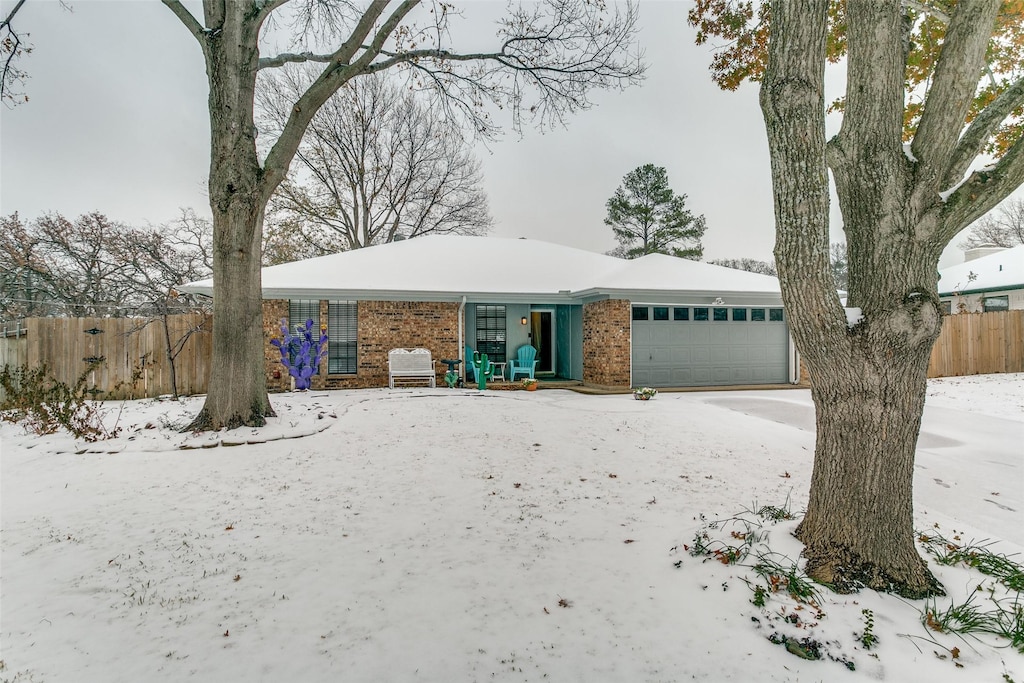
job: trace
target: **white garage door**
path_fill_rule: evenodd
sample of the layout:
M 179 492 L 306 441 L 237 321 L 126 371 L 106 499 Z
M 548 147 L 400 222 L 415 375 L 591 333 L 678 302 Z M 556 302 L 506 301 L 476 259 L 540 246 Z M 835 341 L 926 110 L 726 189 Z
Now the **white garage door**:
M 713 386 L 787 383 L 789 376 L 789 336 L 783 309 L 779 307 L 722 307 L 650 306 L 634 305 L 632 316 L 632 377 L 634 386 L 668 387 L 677 386 Z

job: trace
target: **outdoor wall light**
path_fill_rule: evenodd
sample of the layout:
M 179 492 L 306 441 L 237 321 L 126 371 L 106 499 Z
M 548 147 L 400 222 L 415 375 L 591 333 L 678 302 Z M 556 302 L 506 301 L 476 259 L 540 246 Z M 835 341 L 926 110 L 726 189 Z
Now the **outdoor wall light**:
M 527 317 L 523 316 L 521 319 L 521 323 L 523 326 L 527 325 Z

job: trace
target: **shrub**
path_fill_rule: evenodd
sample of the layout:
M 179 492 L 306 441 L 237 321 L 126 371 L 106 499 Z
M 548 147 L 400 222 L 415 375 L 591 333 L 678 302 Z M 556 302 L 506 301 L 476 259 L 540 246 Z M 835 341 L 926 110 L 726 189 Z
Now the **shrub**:
M 51 376 L 45 364 L 32 368 L 26 365 L 12 367 L 5 364 L 0 372 L 0 384 L 7 396 L 0 405 L 0 419 L 23 425 L 29 432 L 40 435 L 52 434 L 62 427 L 76 437 L 90 442 L 115 437 L 117 430 L 110 431 L 103 425 L 102 418 L 103 414 L 97 401 L 89 399 L 86 387 L 89 375 L 99 363 L 89 364 L 71 387 Z

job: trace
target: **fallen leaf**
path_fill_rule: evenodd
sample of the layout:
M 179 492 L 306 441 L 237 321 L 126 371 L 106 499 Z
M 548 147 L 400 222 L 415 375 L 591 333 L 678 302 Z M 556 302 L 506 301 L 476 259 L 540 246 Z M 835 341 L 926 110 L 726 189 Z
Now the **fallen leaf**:
M 241 577 L 240 574 L 236 574 L 233 578 L 233 581 L 237 582 L 240 581 Z
M 228 524 L 230 525 L 226 526 L 224 530 L 226 531 L 230 531 L 234 529 L 233 524 Z
M 623 542 L 626 544 L 630 544 L 636 542 L 632 539 L 627 539 Z
M 229 637 L 229 631 L 227 630 L 225 630 L 224 634 L 223 632 L 223 637 Z
M 959 648 L 955 647 L 953 647 L 950 651 L 952 658 L 955 659 L 959 658 L 960 654 L 960 652 Z

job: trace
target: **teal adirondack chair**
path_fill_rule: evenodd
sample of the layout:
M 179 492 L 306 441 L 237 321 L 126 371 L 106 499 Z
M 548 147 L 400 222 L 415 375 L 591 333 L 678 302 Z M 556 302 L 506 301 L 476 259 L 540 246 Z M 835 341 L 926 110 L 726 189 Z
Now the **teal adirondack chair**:
M 523 374 L 534 379 L 535 368 L 539 362 L 536 358 L 536 350 L 530 343 L 517 348 L 517 356 L 508 363 L 510 370 L 509 382 L 514 381 L 517 374 Z
M 467 345 L 465 348 L 465 367 L 466 371 L 465 376 L 467 382 L 476 382 L 475 373 L 475 368 L 473 360 L 474 351 Z

